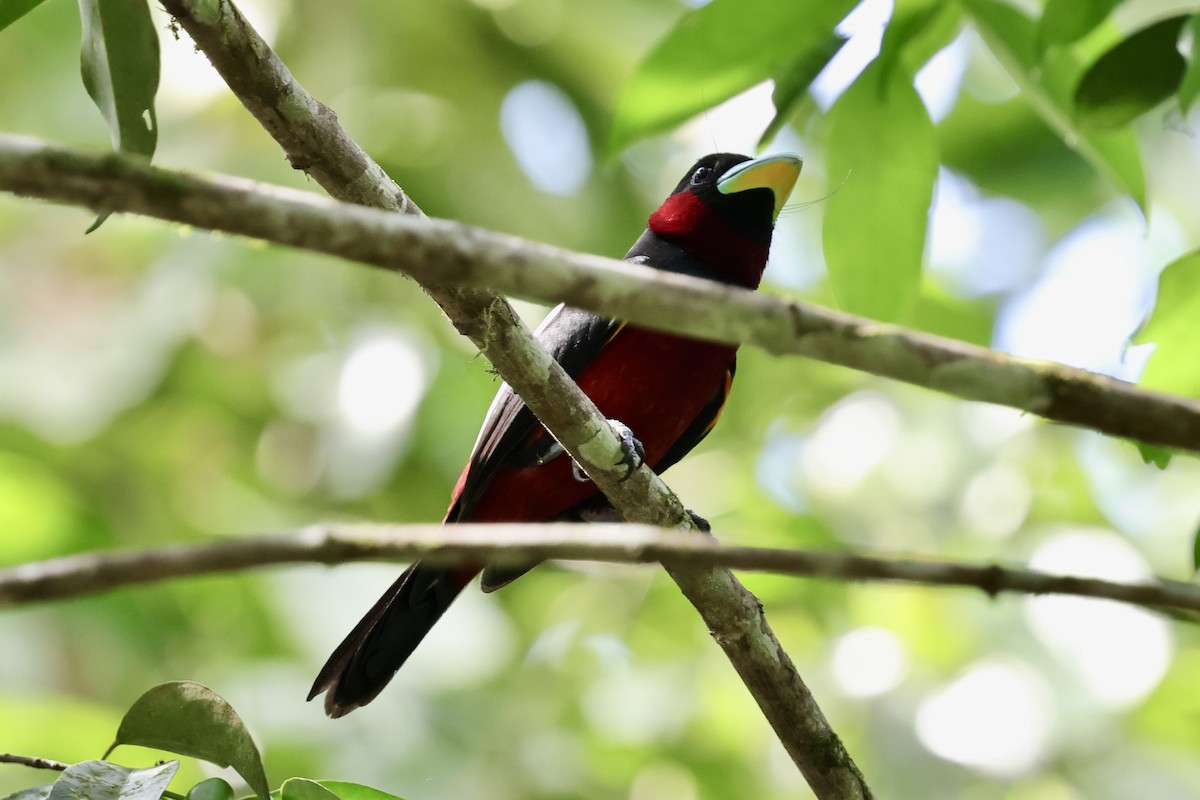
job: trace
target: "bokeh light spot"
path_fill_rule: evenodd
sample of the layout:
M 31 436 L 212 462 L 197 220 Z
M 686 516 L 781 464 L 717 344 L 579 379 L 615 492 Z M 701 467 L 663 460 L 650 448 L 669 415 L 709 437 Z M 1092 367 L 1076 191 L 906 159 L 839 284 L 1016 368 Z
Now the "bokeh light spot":
M 807 483 L 821 494 L 833 497 L 847 496 L 888 454 L 898 438 L 900 427 L 899 414 L 887 398 L 874 392 L 863 392 L 848 397 L 833 407 L 821 418 L 803 454 L 802 469 Z
M 1033 496 L 1032 488 L 1028 479 L 1022 471 L 1010 466 L 998 464 L 986 468 L 975 475 L 968 483 L 963 493 L 959 507 L 959 517 L 971 532 L 981 538 L 991 540 L 1005 539 L 1013 535 L 1023 523 L 1031 507 Z
M 393 433 L 410 420 L 424 394 L 428 382 L 421 354 L 410 339 L 390 330 L 367 334 L 354 345 L 343 363 L 338 385 L 337 404 L 339 418 L 348 430 L 365 437 L 385 436 Z
M 894 688 L 904 676 L 907 666 L 907 658 L 900 642 L 890 631 L 875 627 L 863 627 L 851 631 L 843 635 L 834 643 L 832 651 L 832 667 L 835 678 L 847 695 L 857 697 L 870 697 L 882 694 Z
M 1134 381 L 1137 375 L 1123 359 L 1130 336 L 1145 317 L 1155 290 L 1155 277 L 1150 271 L 1143 223 L 1131 213 L 1100 215 L 1078 227 L 1050 252 L 1040 281 L 1005 305 L 997 319 L 995 348 L 1021 356 L 1056 361 Z
M 592 164 L 588 134 L 582 118 L 569 97 L 557 87 L 544 81 L 531 80 L 519 84 L 508 93 L 501 106 L 501 130 L 522 171 L 536 187 L 548 193 L 566 196 L 577 192 L 590 175 Z
M 1124 707 L 1141 699 L 1158 685 L 1169 665 L 1173 647 L 1171 632 L 1164 620 L 1142 609 L 1110 601 L 1064 596 L 1026 598 L 1026 617 L 1036 637 L 1071 666 L 1085 685 L 1098 699 L 1116 707 Z M 1103 530 L 1072 529 L 1054 536 L 1039 547 L 1030 560 L 1030 568 L 1053 573 L 1135 582 L 1150 580 L 1150 570 L 1140 555 L 1128 542 Z
M 695 775 L 683 766 L 672 762 L 659 761 L 650 764 L 640 770 L 635 777 L 628 796 L 630 800 L 696 800 L 701 796 Z
M 922 744 L 939 757 L 995 775 L 1016 776 L 1029 771 L 1047 758 L 1055 717 L 1048 690 L 1037 675 L 1021 665 L 996 662 L 979 662 L 921 704 L 916 714 L 916 733 Z
M 636 668 L 624 671 L 606 673 L 592 684 L 583 697 L 583 710 L 590 723 L 605 734 L 619 741 L 630 743 L 649 743 L 679 733 L 694 714 L 695 699 L 690 682 L 678 667 L 664 666 L 657 668 Z

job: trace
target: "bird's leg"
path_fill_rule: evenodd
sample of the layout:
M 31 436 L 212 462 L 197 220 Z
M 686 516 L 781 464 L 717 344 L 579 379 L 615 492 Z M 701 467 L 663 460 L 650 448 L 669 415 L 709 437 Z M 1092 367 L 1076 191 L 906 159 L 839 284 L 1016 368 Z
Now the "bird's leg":
M 626 474 L 620 479 L 623 481 L 628 479 L 644 462 L 645 451 L 643 446 L 630 428 L 618 420 L 608 418 L 608 423 L 621 442 L 622 457 L 616 464 L 626 466 Z M 591 481 L 577 462 L 572 462 L 572 474 L 576 481 L 583 483 Z

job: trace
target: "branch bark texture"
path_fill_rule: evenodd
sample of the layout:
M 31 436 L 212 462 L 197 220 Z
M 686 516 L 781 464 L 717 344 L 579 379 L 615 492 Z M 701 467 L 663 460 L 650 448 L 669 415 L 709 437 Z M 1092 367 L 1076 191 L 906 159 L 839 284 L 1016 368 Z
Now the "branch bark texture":
M 37 769 L 64 771 L 71 765 L 53 760 L 37 757 L 25 756 L 7 753 L 0 753 L 0 763 L 7 763 L 21 765 Z
M 362 561 L 406 561 L 415 559 L 444 564 L 485 561 L 501 564 L 527 564 L 556 559 L 638 564 L 659 563 L 684 568 L 720 567 L 852 582 L 881 582 L 973 588 L 987 593 L 1060 594 L 1118 601 L 1157 609 L 1200 613 L 1200 586 L 1162 579 L 1143 583 L 1126 583 L 1006 567 L 797 550 L 722 545 L 712 537 L 636 524 L 589 524 L 586 539 L 580 537 L 579 524 L 553 524 L 369 525 L 316 525 L 294 534 L 260 536 L 239 541 L 174 546 L 136 551 L 84 553 L 0 570 L 0 608 L 88 595 L 172 579 L 227 573 L 262 567 L 301 563 L 338 564 Z

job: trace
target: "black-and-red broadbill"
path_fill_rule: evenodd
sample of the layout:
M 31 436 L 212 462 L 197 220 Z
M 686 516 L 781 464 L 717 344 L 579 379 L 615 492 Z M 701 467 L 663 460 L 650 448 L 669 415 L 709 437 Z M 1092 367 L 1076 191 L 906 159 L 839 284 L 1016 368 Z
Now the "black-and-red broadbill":
M 682 458 L 711 431 L 728 397 L 734 374 L 736 347 L 654 331 L 559 305 L 535 332 L 540 341 L 609 419 L 623 423 L 640 444 L 645 463 L 659 473 Z M 627 261 L 753 289 L 759 285 L 766 264 L 774 223 L 801 170 L 801 159 L 789 154 L 753 159 L 743 155 L 722 153 L 702 157 L 649 219 L 648 226 L 625 256 Z M 445 523 L 585 520 L 602 515 L 607 503 L 506 383 L 500 388 L 452 496 Z M 337 718 L 374 699 L 455 599 L 481 569 L 475 566 L 451 568 L 427 567 L 417 563 L 404 572 L 333 653 L 315 681 L 309 700 L 326 691 L 325 709 Z M 483 568 L 483 589 L 490 592 L 522 573 Z

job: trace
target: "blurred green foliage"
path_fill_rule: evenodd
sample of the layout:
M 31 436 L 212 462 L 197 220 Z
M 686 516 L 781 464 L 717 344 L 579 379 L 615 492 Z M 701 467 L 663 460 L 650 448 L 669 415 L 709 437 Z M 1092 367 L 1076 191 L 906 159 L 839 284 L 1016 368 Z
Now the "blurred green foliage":
M 439 519 L 497 381 L 411 281 L 326 259 L 124 217 L 85 239 L 86 213 L 1 197 L 0 209 L 0 563 L 285 530 L 323 519 L 426 522 Z M 155 683 L 187 677 L 228 697 L 258 739 L 272 787 L 291 775 L 346 778 L 410 798 L 784 798 L 807 791 L 746 692 L 672 584 L 656 570 L 600 565 L 546 566 L 494 596 L 468 592 L 377 702 L 336 723 L 302 700 L 317 667 L 399 567 L 294 568 L 189 580 L 5 612 L 0 618 L 0 749 L 74 762 L 99 757 L 131 701 Z M 1110 133 L 1083 132 L 1072 105 L 1077 85 L 1098 58 L 1162 18 L 1154 2 L 1035 4 L 899 2 L 909 47 L 888 79 L 906 86 L 925 63 L 943 88 L 922 87 L 930 122 L 896 129 L 880 103 L 840 121 L 829 88 L 803 92 L 817 65 L 885 32 L 880 19 L 851 30 L 805 30 L 791 59 L 766 59 L 743 72 L 744 83 L 776 77 L 775 100 L 788 120 L 771 147 L 801 151 L 806 171 L 779 228 L 766 288 L 832 304 L 842 293 L 824 277 L 820 242 L 825 210 L 864 191 L 838 153 L 837 127 L 920 139 L 896 143 L 895 156 L 936 147 L 940 168 L 929 230 L 918 202 L 903 230 L 923 241 L 923 269 L 877 270 L 870 302 L 910 298 L 904 323 L 945 335 L 1120 373 L 1125 344 L 1163 274 L 1164 300 L 1144 337 L 1160 345 L 1147 374 L 1194 393 L 1192 285 L 1200 222 L 1194 212 L 1200 153 L 1185 115 L 1162 104 Z M 678 106 L 617 117 L 625 97 L 650 97 L 664 50 L 700 15 L 728 14 L 729 0 L 694 12 L 676 0 L 488 0 L 405 3 L 256 0 L 244 8 L 298 78 L 429 213 L 582 250 L 620 257 L 690 161 L 712 149 L 752 149 L 777 112 L 759 88 L 658 137 L 647 137 L 736 91 L 714 77 L 674 86 Z M 745 580 L 880 796 L 935 798 L 1193 798 L 1200 792 L 1194 678 L 1200 646 L 1195 628 L 1124 609 L 896 586 L 860 586 L 752 574 Z M 1190 575 L 1200 472 L 1190 458 L 1158 471 L 1127 444 L 818 364 L 744 350 L 730 405 L 705 445 L 668 474 L 669 483 L 731 543 L 859 549 L 1084 570 L 1122 578 Z M 155 9 L 163 60 L 156 162 L 313 189 Z M 80 23 L 69 3 L 10 3 L 34 9 L 0 34 L 0 128 L 98 149 L 110 139 L 78 76 Z M 841 249 L 865 240 L 886 260 L 886 201 L 825 231 Z M 0 793 L 33 785 L 27 770 L 2 767 Z M 538 171 L 549 166 L 587 179 L 567 190 Z M 915 202 L 881 171 L 878 198 Z M 1194 57 L 1179 89 L 1184 109 L 1194 94 Z M 546 161 L 577 127 L 571 159 Z M 534 86 L 532 105 L 514 101 L 517 86 Z M 606 157 L 610 136 L 633 146 Z

